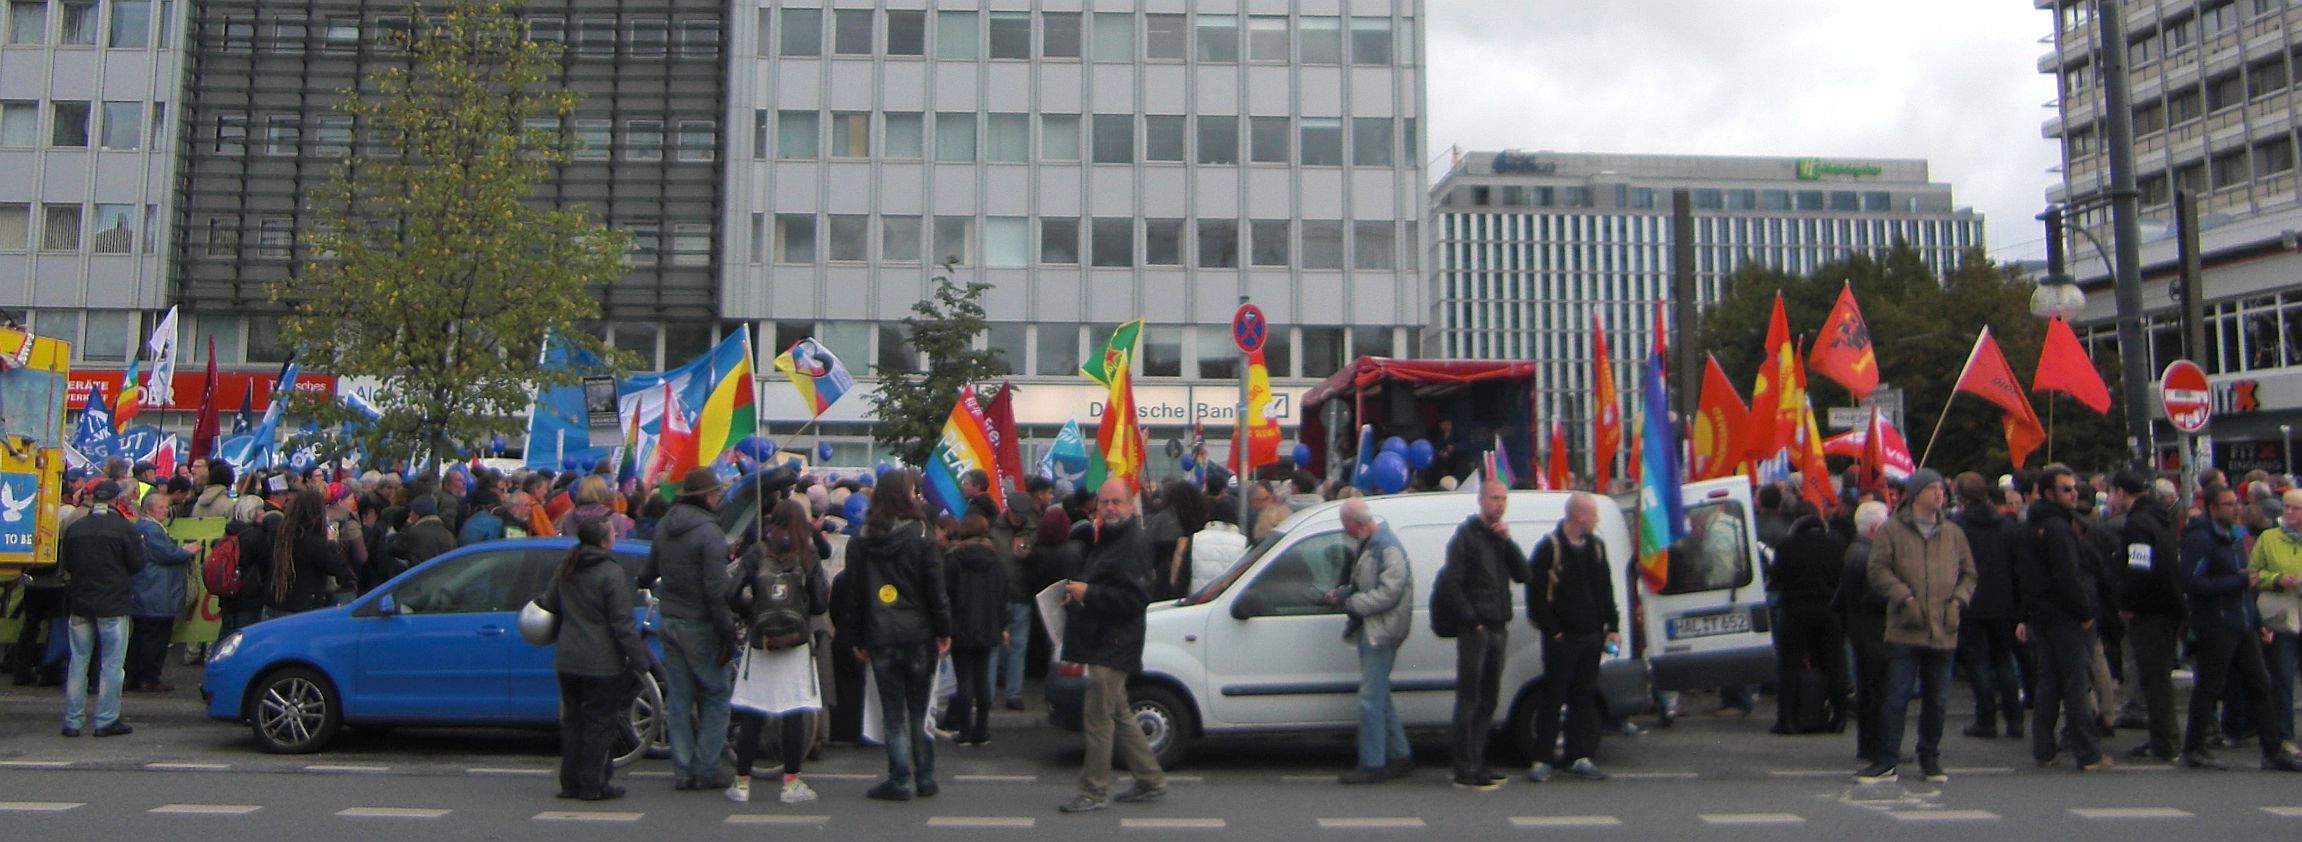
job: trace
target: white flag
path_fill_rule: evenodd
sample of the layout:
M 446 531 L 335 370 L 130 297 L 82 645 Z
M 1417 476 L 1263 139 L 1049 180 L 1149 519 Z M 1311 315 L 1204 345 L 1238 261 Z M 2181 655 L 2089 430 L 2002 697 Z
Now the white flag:
M 172 381 L 175 368 L 178 325 L 178 309 L 172 306 L 146 342 L 155 362 L 143 389 L 142 404 L 148 407 L 166 407 L 172 400 Z

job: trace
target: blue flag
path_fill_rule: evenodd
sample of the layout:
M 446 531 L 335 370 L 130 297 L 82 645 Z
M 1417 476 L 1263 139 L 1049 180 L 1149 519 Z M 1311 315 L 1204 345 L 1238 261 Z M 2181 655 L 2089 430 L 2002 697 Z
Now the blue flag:
M 1669 420 L 1669 405 L 1660 355 L 1651 356 L 1645 371 L 1643 387 L 1644 417 L 1641 448 L 1642 471 L 1639 490 L 1638 545 L 1638 569 L 1650 592 L 1660 592 L 1668 581 L 1668 549 L 1686 533 L 1679 464 L 1679 440 Z
M 114 428 L 113 415 L 105 398 L 102 382 L 93 383 L 85 404 L 85 408 L 74 429 L 72 443 L 75 448 L 92 459 L 100 459 L 111 454 L 113 449 L 112 444 L 117 434 Z
M 1084 481 L 1089 467 L 1089 455 L 1079 423 L 1073 418 L 1067 422 L 1041 460 L 1040 473 L 1053 481 L 1068 481 L 1076 485 Z

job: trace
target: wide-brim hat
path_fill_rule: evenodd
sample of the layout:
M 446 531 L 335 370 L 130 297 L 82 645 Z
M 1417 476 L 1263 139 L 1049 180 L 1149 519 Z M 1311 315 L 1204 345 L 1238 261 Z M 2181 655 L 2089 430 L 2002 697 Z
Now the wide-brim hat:
M 725 489 L 727 484 L 715 471 L 707 467 L 698 467 L 692 469 L 683 477 L 679 497 L 697 497 Z

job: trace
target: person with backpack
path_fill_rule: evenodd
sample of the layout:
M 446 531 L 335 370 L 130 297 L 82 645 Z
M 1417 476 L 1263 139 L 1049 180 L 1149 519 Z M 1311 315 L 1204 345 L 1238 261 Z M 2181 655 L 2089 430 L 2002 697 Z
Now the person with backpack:
M 956 545 L 948 551 L 945 571 L 952 616 L 952 662 L 958 690 L 950 705 L 948 718 L 961 746 L 988 745 L 988 724 L 993 701 L 991 682 L 991 653 L 1008 642 L 1006 610 L 1008 590 L 1007 572 L 1000 559 L 1001 549 L 991 543 L 989 522 L 981 515 L 970 511 L 960 522 Z
M 801 779 L 802 763 L 808 752 L 811 716 L 824 708 L 813 655 L 811 618 L 825 614 L 830 602 L 815 535 L 803 503 L 788 498 L 775 505 L 757 540 L 736 563 L 730 599 L 737 616 L 745 618 L 744 650 L 736 668 L 731 701 L 737 776 L 724 792 L 729 801 L 749 802 L 754 767 L 760 752 L 760 737 L 770 717 L 779 721 L 783 774 L 779 800 L 788 805 L 816 800 L 816 793 Z M 572 521 L 581 529 L 605 528 L 606 518 L 580 518 Z M 584 479 L 584 484 L 598 482 L 597 477 Z
M 1588 493 L 1576 493 L 1567 500 L 1564 515 L 1553 532 L 1539 539 L 1531 557 L 1525 592 L 1529 618 L 1540 636 L 1544 678 L 1536 706 L 1536 757 L 1527 774 L 1530 782 L 1546 782 L 1558 766 L 1573 776 L 1597 782 L 1609 777 L 1594 764 L 1600 729 L 1597 680 L 1604 646 L 1620 646 L 1620 616 L 1611 587 L 1611 566 L 1604 543 L 1594 535 L 1599 522 L 1597 497 Z M 1564 752 L 1558 753 L 1562 705 L 1565 711 Z
M 1499 481 L 1485 480 L 1480 488 L 1477 512 L 1464 520 L 1448 543 L 1444 565 L 1432 591 L 1433 632 L 1456 640 L 1456 683 L 1452 722 L 1453 784 L 1458 788 L 1492 792 L 1506 779 L 1486 765 L 1485 750 L 1490 737 L 1513 610 L 1510 585 L 1527 581 L 1526 554 L 1510 536 L 1506 516 L 1510 489 Z

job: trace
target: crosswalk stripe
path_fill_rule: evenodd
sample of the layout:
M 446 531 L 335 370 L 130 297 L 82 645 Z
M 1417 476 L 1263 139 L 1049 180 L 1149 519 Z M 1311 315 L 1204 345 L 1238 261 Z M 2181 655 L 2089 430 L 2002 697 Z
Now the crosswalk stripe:
M 1034 782 L 1038 779 L 1038 775 L 979 774 L 963 774 L 952 777 L 956 782 L 979 783 L 1029 783 Z
M 809 772 L 804 776 L 810 780 L 839 781 L 870 782 L 879 780 L 882 776 L 878 774 L 856 773 L 829 773 Z
M 1030 817 L 970 816 L 935 816 L 928 819 L 927 826 L 932 828 L 953 829 L 1028 829 L 1035 826 L 1035 819 Z
M 41 769 L 56 769 L 67 768 L 73 765 L 74 761 L 4 760 L 0 760 L 0 768 Z
M 1899 811 L 1887 813 L 1899 822 L 1918 823 L 1968 821 L 1983 821 L 1996 820 L 2000 818 L 1997 814 L 1983 810 L 1933 810 L 1931 811 Z
M 2163 807 L 2112 807 L 2108 808 L 2070 808 L 2069 812 L 2082 818 L 2095 819 L 2166 819 L 2195 817 L 2192 813 L 2179 809 Z
M 2000 775 L 2011 774 L 2015 771 L 2013 767 L 1972 767 L 1968 768 L 1948 768 L 1943 771 L 1951 775 Z
M 639 812 L 600 812 L 578 811 L 545 811 L 535 815 L 532 820 L 536 821 L 559 822 L 625 823 L 636 822 L 645 815 Z
M 1152 817 L 1148 818 L 1122 818 L 1121 823 L 1122 829 L 1133 830 L 1218 830 L 1226 828 L 1227 824 L 1223 818 L 1175 818 Z
M 476 776 L 519 776 L 540 777 L 553 775 L 556 770 L 535 768 L 487 767 L 474 767 L 465 770 L 466 774 Z
M 1772 777 L 1781 778 L 1815 778 L 1846 777 L 1850 775 L 1849 771 L 1837 769 L 1801 769 L 1797 770 L 1768 770 L 1768 774 Z
M 303 767 L 306 772 L 333 774 L 375 774 L 389 772 L 392 767 L 383 765 L 351 764 L 311 764 Z
M 2264 806 L 2259 808 L 2263 812 L 2276 816 L 2288 818 L 2302 818 L 2302 807 L 2292 806 Z
M 168 815 L 243 815 L 255 812 L 263 808 L 255 805 L 193 804 L 168 804 L 150 809 L 150 813 Z
M 1727 826 L 1788 825 L 1804 824 L 1806 820 L 1800 815 L 1789 813 L 1705 813 L 1700 815 L 1701 820 L 1710 825 Z
M 1425 822 L 1419 817 L 1337 817 L 1318 819 L 1318 825 L 1323 829 L 1420 829 L 1426 827 Z
M 1515 816 L 1508 819 L 1514 828 L 1525 829 L 1597 827 L 1612 827 L 1621 825 L 1622 821 L 1614 816 Z
M 1629 773 L 1614 773 L 1610 777 L 1617 780 L 1695 780 L 1701 777 L 1698 772 L 1631 772 Z
M 62 812 L 85 806 L 85 802 L 47 802 L 25 801 L 0 801 L 0 812 Z
M 347 818 L 431 819 L 438 819 L 452 812 L 448 809 L 426 808 L 374 807 L 352 807 L 337 811 L 336 816 Z
M 152 762 L 144 765 L 145 769 L 155 771 L 225 771 L 231 769 L 231 763 L 169 762 Z
M 731 814 L 723 822 L 730 825 L 771 826 L 808 826 L 819 827 L 828 823 L 830 815 L 740 814 Z

